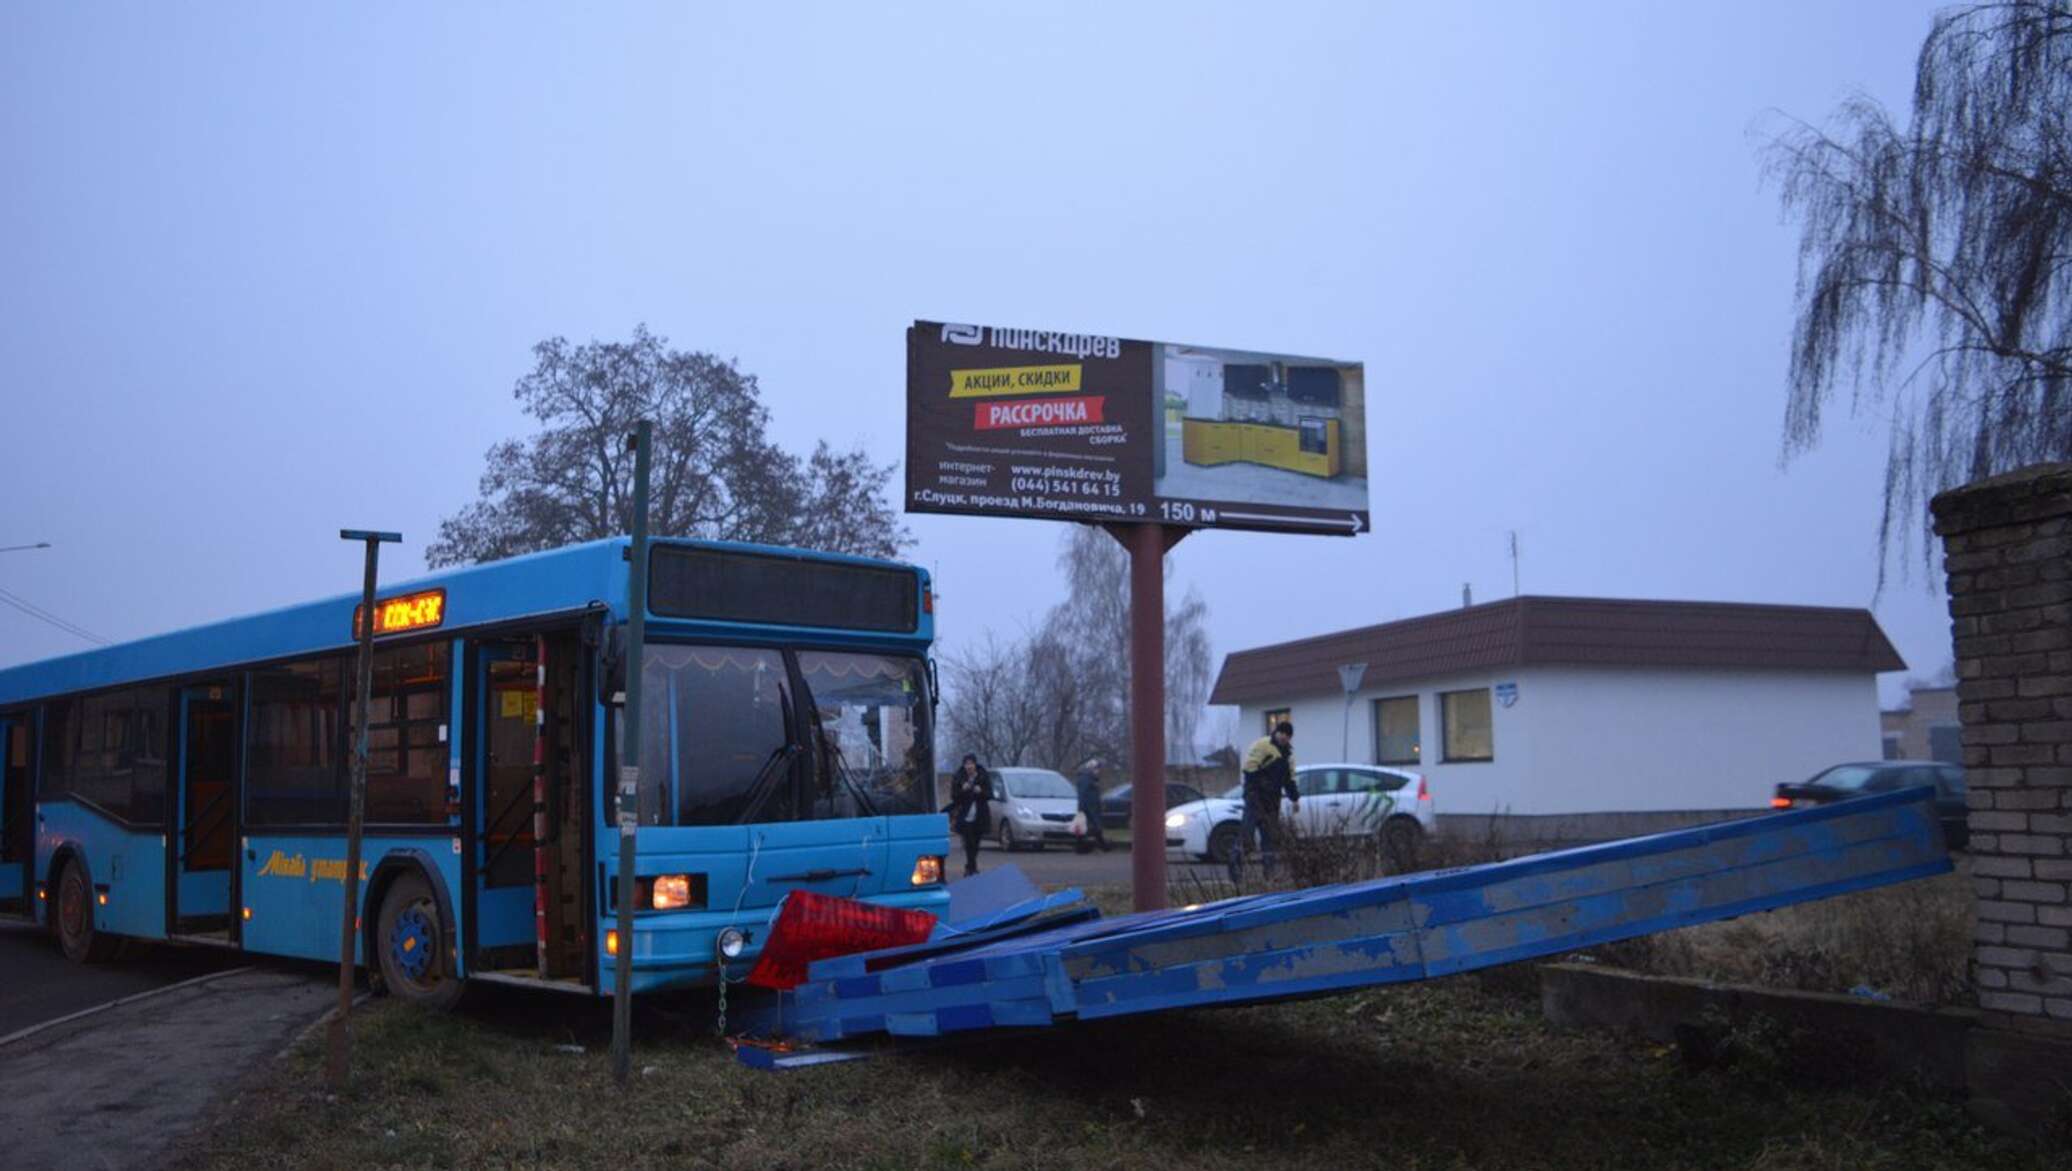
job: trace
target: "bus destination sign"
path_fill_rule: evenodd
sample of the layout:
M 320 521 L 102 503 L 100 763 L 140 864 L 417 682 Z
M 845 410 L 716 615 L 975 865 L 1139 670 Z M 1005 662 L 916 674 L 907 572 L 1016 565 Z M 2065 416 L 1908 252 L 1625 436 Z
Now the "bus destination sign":
M 443 623 L 446 595 L 442 587 L 377 600 L 375 604 L 375 620 L 374 633 L 377 637 L 437 627 Z M 355 606 L 352 636 L 357 639 L 360 635 L 364 607 Z

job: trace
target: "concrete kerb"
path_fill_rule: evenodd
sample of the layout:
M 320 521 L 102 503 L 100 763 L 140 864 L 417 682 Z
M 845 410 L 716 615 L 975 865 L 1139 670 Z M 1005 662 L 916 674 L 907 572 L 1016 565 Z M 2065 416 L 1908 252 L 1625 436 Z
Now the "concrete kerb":
M 65 1024 L 149 999 L 198 986 L 212 981 L 255 971 L 251 965 L 206 974 L 171 984 L 121 997 L 21 1029 L 0 1037 L 0 1049 Z
M 320 1029 L 326 1027 L 337 1013 L 337 1008 L 328 1009 L 295 1034 L 275 1055 L 275 1060 L 285 1060 L 298 1047 L 307 1041 Z M 363 1006 L 374 994 L 370 991 L 359 991 L 350 1003 L 351 1010 L 356 1010 Z

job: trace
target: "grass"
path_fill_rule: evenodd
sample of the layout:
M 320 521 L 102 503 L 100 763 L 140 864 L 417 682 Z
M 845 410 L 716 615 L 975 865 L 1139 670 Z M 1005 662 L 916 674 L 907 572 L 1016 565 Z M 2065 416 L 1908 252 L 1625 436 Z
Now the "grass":
M 356 1018 L 355 1078 L 335 1101 L 320 1092 L 320 1034 L 247 1089 L 180 1158 L 185 1168 L 552 1167 L 896 1168 L 1275 1167 L 1573 1167 L 1868 1168 L 2072 1166 L 2065 1157 L 2003 1142 L 1979 1130 L 1953 1101 L 1907 1085 L 1837 1088 L 1795 1083 L 1763 1060 L 1689 1069 L 1673 1048 L 1615 1036 L 1553 1031 L 1541 1021 L 1534 1001 L 1502 991 L 1513 982 L 1459 978 L 1271 1007 L 1180 1013 L 1070 1027 L 776 1075 L 743 1068 L 713 1036 L 710 996 L 646 1003 L 636 1017 L 635 1079 L 622 1094 L 607 1073 L 608 1005 L 493 988 L 446 1017 L 379 1000 Z M 1097 902 L 1124 907 L 1126 891 L 1097 890 Z
M 1652 973 L 1812 991 L 1846 992 L 1863 986 L 1900 1001 L 1941 1006 L 1973 1003 L 1975 996 L 1969 969 L 1976 906 L 1967 864 L 1962 860 L 1951 874 L 1628 941 L 1592 952 L 1601 961 Z

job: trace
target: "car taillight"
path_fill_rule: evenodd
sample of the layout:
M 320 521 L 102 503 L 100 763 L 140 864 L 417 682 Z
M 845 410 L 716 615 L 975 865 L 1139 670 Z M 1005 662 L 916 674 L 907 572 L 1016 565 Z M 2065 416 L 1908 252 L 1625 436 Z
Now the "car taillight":
M 1418 779 L 1418 785 L 1416 795 L 1416 800 L 1421 802 L 1429 800 L 1430 796 L 1426 779 L 1424 776 L 1420 775 Z
M 1791 798 L 1781 795 L 1775 795 L 1770 802 L 1771 807 L 1777 809 L 1788 809 L 1793 806 L 1793 802 Z

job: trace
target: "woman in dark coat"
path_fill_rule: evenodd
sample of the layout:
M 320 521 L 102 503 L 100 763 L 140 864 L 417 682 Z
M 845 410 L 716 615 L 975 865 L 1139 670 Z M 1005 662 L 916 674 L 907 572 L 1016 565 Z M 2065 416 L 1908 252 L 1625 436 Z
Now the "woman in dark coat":
M 991 787 L 989 774 L 972 754 L 966 754 L 953 778 L 949 815 L 952 829 L 962 840 L 965 851 L 964 876 L 973 876 L 979 873 L 977 860 L 981 841 L 991 829 L 990 795 Z

